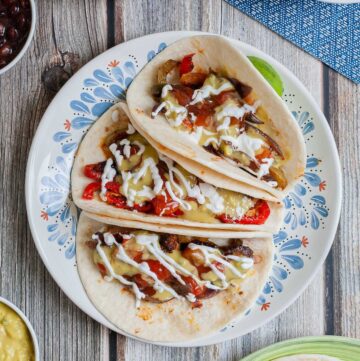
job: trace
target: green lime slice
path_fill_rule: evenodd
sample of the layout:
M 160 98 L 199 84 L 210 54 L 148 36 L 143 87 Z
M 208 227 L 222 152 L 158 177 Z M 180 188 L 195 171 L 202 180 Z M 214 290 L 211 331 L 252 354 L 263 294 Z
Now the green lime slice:
M 271 361 L 281 357 L 305 354 L 318 354 L 337 358 L 342 361 L 359 361 L 360 349 L 360 340 L 336 336 L 323 336 L 321 337 L 310 337 L 293 339 L 275 344 L 258 351 L 240 360 L 243 361 Z
M 273 88 L 280 97 L 282 96 L 284 88 L 283 89 L 283 84 L 282 80 L 280 76 L 276 71 L 269 63 L 262 59 L 254 56 L 248 56 L 248 58 L 255 67 L 262 75 Z

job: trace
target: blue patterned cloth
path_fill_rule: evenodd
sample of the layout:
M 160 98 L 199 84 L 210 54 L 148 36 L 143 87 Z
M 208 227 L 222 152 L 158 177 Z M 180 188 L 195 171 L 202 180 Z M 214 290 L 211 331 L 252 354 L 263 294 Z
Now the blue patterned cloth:
M 255 19 L 314 56 L 332 68 L 358 84 L 360 83 L 360 4 L 339 5 L 321 2 L 317 0 L 225 0 L 230 4 L 249 16 Z

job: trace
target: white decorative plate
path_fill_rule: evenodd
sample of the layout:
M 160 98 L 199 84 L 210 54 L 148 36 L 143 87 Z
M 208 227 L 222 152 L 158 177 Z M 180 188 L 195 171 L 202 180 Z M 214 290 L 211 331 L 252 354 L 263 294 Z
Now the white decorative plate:
M 192 32 L 169 32 L 150 35 L 121 44 L 103 53 L 84 66 L 66 83 L 51 103 L 43 117 L 33 142 L 28 161 L 26 180 L 26 199 L 29 222 L 36 246 L 47 268 L 57 283 L 73 302 L 89 315 L 109 328 L 115 329 L 95 308 L 88 299 L 78 276 L 75 259 L 75 239 L 78 211 L 71 200 L 70 191 L 70 175 L 74 154 L 81 139 L 93 122 L 111 105 L 124 97 L 126 88 L 140 69 L 158 52 L 179 38 L 196 34 Z M 339 219 L 341 200 L 341 171 L 335 143 L 326 120 L 311 95 L 293 74 L 272 58 L 247 44 L 230 40 L 246 54 L 258 57 L 272 65 L 281 77 L 284 87 L 283 97 L 303 131 L 307 147 L 307 164 L 305 176 L 284 201 L 286 211 L 282 228 L 274 237 L 276 252 L 272 274 L 253 308 L 238 322 L 229 325 L 216 334 L 191 342 L 166 344 L 173 346 L 198 346 L 221 342 L 249 332 L 278 315 L 296 299 L 309 283 L 325 259 L 331 246 Z

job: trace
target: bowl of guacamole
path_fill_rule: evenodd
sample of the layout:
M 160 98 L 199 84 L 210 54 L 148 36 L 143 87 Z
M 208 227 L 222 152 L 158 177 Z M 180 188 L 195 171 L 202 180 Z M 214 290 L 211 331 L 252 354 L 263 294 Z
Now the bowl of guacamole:
M 0 296 L 0 361 L 39 361 L 39 351 L 37 339 L 32 326 L 24 314 L 13 304 Z

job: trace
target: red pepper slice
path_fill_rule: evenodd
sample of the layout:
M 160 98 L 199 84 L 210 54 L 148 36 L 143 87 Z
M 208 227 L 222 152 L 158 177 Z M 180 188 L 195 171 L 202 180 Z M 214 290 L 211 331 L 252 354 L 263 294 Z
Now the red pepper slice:
M 103 277 L 107 275 L 107 270 L 105 266 L 101 263 L 97 263 L 97 266 L 100 272 Z
M 94 182 L 89 184 L 88 184 L 85 189 L 82 196 L 83 199 L 92 200 L 94 197 L 94 193 L 100 190 L 101 188 L 101 182 Z
M 170 278 L 171 276 L 171 274 L 169 270 L 162 265 L 159 261 L 155 260 L 147 260 L 144 262 L 148 263 L 150 270 L 156 274 L 160 281 L 161 280 L 166 280 Z
M 113 193 L 115 193 L 119 194 L 120 190 L 120 185 L 121 187 L 120 183 L 113 181 L 109 182 L 107 182 L 105 186 L 107 190 Z
M 153 204 L 150 202 L 144 202 L 142 205 L 136 204 L 135 203 L 133 209 L 137 210 L 138 212 L 147 213 L 151 213 L 153 209 Z
M 236 93 L 233 91 L 224 91 L 222 92 L 216 96 L 215 96 L 214 100 L 217 105 L 222 105 L 225 101 L 234 97 Z
M 144 280 L 140 274 L 137 274 L 131 277 L 131 281 L 135 282 L 139 288 L 145 295 L 149 296 L 153 296 L 156 292 L 156 290 L 148 284 L 148 282 Z
M 126 198 L 123 196 L 119 194 L 116 194 L 111 192 L 107 192 L 106 195 L 107 203 L 108 203 L 115 206 L 115 207 L 120 208 L 127 209 L 128 207 L 126 203 Z
M 193 53 L 185 56 L 184 57 L 181 62 L 179 66 L 179 70 L 180 76 L 187 73 L 191 72 L 193 70 L 194 66 L 192 59 L 195 54 Z
M 226 214 L 222 214 L 216 217 L 222 222 L 226 223 L 247 224 L 260 225 L 265 223 L 270 214 L 270 208 L 267 202 L 263 200 L 258 200 L 253 208 L 250 209 L 243 217 L 239 219 L 230 217 Z
M 190 276 L 182 276 L 182 278 L 185 282 L 186 284 L 189 288 L 189 293 L 191 293 L 195 295 L 195 297 L 196 297 L 200 296 L 203 292 L 204 291 L 204 287 L 198 284 L 195 280 L 195 279 Z
M 103 172 L 104 171 L 105 163 L 107 162 L 101 162 L 99 163 L 86 165 L 84 168 L 84 175 L 89 178 L 96 180 L 100 180 Z
M 180 208 L 180 206 L 178 202 L 172 200 L 168 194 L 166 198 L 164 195 L 158 195 L 152 200 L 152 204 L 154 209 L 154 213 L 159 216 L 163 216 L 172 217 L 182 215 L 183 213 Z
M 189 104 L 191 101 L 193 94 L 194 90 L 190 88 L 185 86 L 179 85 L 175 85 L 174 84 L 173 89 L 171 92 L 177 100 L 178 102 L 181 106 L 185 106 Z

